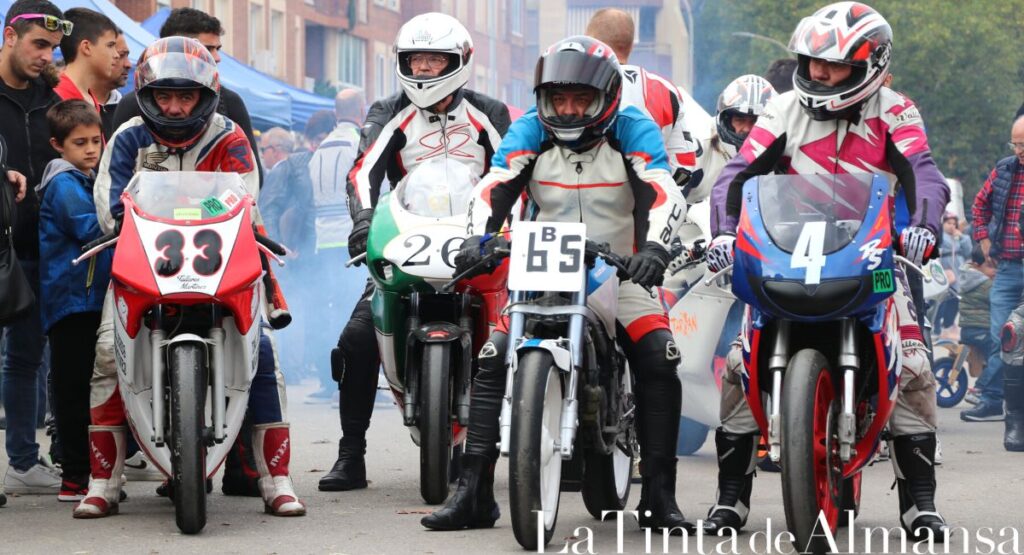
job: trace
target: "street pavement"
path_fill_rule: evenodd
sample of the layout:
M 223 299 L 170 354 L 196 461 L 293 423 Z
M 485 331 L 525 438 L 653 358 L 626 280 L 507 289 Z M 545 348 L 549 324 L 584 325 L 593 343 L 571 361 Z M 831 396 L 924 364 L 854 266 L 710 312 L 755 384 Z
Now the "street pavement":
M 302 402 L 312 385 L 289 387 L 293 442 L 291 468 L 297 491 L 309 508 L 305 518 L 275 518 L 263 513 L 261 500 L 223 496 L 217 487 L 209 502 L 207 527 L 200 535 L 189 537 L 176 531 L 172 503 L 154 495 L 155 482 L 128 483 L 129 500 L 121 505 L 120 516 L 88 521 L 71 519 L 72 503 L 58 503 L 56 497 L 12 496 L 0 511 L 0 553 L 216 553 L 277 554 L 326 553 L 365 554 L 388 553 L 523 553 L 513 537 L 508 512 L 508 477 L 506 461 L 499 461 L 495 490 L 503 515 L 494 529 L 445 533 L 425 531 L 418 521 L 430 508 L 419 498 L 417 450 L 401 424 L 400 413 L 380 394 L 369 436 L 368 462 L 369 489 L 354 492 L 328 493 L 317 491 L 317 481 L 334 462 L 339 429 L 337 410 L 327 405 L 307 405 Z M 967 530 L 966 542 L 961 532 L 948 553 L 994 552 L 979 537 L 993 540 L 994 550 L 1024 529 L 1024 454 L 1005 453 L 1001 443 L 1002 423 L 963 423 L 957 417 L 958 409 L 940 409 L 940 431 L 944 460 L 939 470 L 938 506 L 948 521 Z M 677 538 L 671 540 L 668 553 L 764 553 L 768 520 L 772 539 L 786 528 L 778 474 L 761 473 L 755 482 L 750 519 L 735 548 L 717 538 L 705 538 L 702 546 L 692 536 L 685 545 Z M 600 523 L 589 516 L 578 493 L 563 493 L 556 534 L 546 552 L 557 552 L 587 537 L 586 527 L 593 533 L 593 553 L 617 553 L 618 541 L 615 522 Z M 715 495 L 716 469 L 712 435 L 697 455 L 680 459 L 677 490 L 680 507 L 691 520 L 705 515 Z M 856 537 L 863 538 L 864 527 L 897 527 L 897 499 L 890 462 L 865 469 L 862 509 L 855 528 Z M 644 553 L 645 536 L 628 517 L 622 535 L 622 553 Z M 1003 553 L 1024 551 L 1024 540 L 1003 545 Z M 782 539 L 769 552 L 792 553 L 790 544 Z M 841 532 L 836 539 L 841 552 L 847 552 L 847 532 Z M 661 536 L 654 535 L 651 552 L 664 553 Z M 870 553 L 882 553 L 877 530 Z M 901 552 L 895 532 L 888 553 Z M 630 510 L 639 498 L 638 484 L 631 493 Z M 853 551 L 864 552 L 863 542 L 858 540 Z M 6 472 L 6 457 L 1 457 L 0 472 Z M 586 552 L 587 545 L 576 545 L 578 552 Z

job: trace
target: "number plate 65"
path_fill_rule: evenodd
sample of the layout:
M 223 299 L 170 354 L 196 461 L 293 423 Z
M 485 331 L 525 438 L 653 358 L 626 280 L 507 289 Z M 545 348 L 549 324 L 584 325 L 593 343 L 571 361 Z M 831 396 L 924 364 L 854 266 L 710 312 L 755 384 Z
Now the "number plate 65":
M 509 289 L 525 291 L 555 291 L 574 292 L 582 289 L 585 276 L 584 251 L 586 236 L 586 223 L 520 221 L 512 225 L 512 244 L 510 260 Z

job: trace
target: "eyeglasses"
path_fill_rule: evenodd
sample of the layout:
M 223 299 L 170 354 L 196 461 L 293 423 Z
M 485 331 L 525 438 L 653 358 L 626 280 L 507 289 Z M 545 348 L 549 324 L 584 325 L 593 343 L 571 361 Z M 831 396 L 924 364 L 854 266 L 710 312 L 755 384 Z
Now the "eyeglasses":
M 54 31 L 61 30 L 65 36 L 71 36 L 75 24 L 71 21 L 62 19 L 56 16 L 52 15 L 36 13 L 30 14 L 23 14 L 16 16 L 6 24 L 10 25 L 20 20 L 42 19 L 44 28 L 49 31 Z
M 408 63 L 410 67 L 418 66 L 426 63 L 431 69 L 441 69 L 446 66 L 448 60 L 447 56 L 440 54 L 430 54 L 416 53 L 418 54 L 413 54 L 408 57 Z
M 260 152 L 264 154 L 267 150 L 274 149 L 281 149 L 281 145 L 275 145 L 271 144 L 273 145 L 267 145 L 260 148 Z
M 1024 143 L 1022 143 L 1008 142 L 1007 145 L 1010 149 L 1011 151 L 1015 152 L 1020 151 L 1024 151 Z

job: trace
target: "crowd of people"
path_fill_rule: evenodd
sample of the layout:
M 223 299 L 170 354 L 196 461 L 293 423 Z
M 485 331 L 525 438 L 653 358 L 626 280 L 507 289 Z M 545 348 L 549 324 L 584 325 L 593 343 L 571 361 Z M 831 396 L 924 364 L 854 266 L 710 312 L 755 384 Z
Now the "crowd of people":
M 619 286 L 620 341 L 636 373 L 641 485 L 639 525 L 670 530 L 693 529 L 676 502 L 676 448 L 680 409 L 679 353 L 663 305 L 643 289 L 661 285 L 688 204 L 710 202 L 712 234 L 706 257 L 712 273 L 732 264 L 743 182 L 770 173 L 878 173 L 891 182 L 897 220 L 896 250 L 918 265 L 938 257 L 952 292 L 931 312 L 920 295 L 920 281 L 899 276 L 894 290 L 903 351 L 899 401 L 889 425 L 902 525 L 915 537 L 941 533 L 947 526 L 936 507 L 936 385 L 927 344 L 929 332 L 973 347 L 978 377 L 962 419 L 972 422 L 1005 420 L 1005 449 L 1024 452 L 1024 368 L 1002 363 L 1000 333 L 1024 290 L 1022 218 L 1024 214 L 1024 118 L 1012 123 L 1009 157 L 999 161 L 966 214 L 948 207 L 950 188 L 931 156 L 922 118 L 911 99 L 891 88 L 892 31 L 883 16 L 864 4 L 844 2 L 821 9 L 800 22 L 790 43 L 795 59 L 778 60 L 762 75 L 739 75 L 719 95 L 713 130 L 687 130 L 685 97 L 669 81 L 629 62 L 636 26 L 627 12 L 609 8 L 596 11 L 584 36 L 568 37 L 547 48 L 537 63 L 534 107 L 513 121 L 507 105 L 466 87 L 473 62 L 472 37 L 456 18 L 435 12 L 416 16 L 402 27 L 395 42 L 400 92 L 367 105 L 361 90 L 340 90 L 333 111 L 315 112 L 300 133 L 278 128 L 255 132 L 241 98 L 218 82 L 217 66 L 224 30 L 216 17 L 188 8 L 173 9 L 156 42 L 141 53 L 128 52 L 122 31 L 105 15 L 80 7 L 63 12 L 47 0 L 17 0 L 5 17 L 0 55 L 0 169 L 6 179 L 0 264 L 0 321 L 3 325 L 3 399 L 9 467 L 2 486 L 7 493 L 52 495 L 76 503 L 75 518 L 97 518 L 116 513 L 123 496 L 121 475 L 148 465 L 127 431 L 115 370 L 111 252 L 74 267 L 83 246 L 120 226 L 122 193 L 135 172 L 195 170 L 239 173 L 258 204 L 261 226 L 289 247 L 289 266 L 267 281 L 272 292 L 260 338 L 260 355 L 245 427 L 227 460 L 222 485 L 225 494 L 261 497 L 268 512 L 285 517 L 306 514 L 288 475 L 289 430 L 283 396 L 286 373 L 314 367 L 321 387 L 310 399 L 327 403 L 338 394 L 341 429 L 337 462 L 318 484 L 322 492 L 367 488 L 365 452 L 381 360 L 371 310 L 374 282 L 345 264 L 364 255 L 374 209 L 383 191 L 432 157 L 454 155 L 479 178 L 467 216 L 467 239 L 455 259 L 456 273 L 472 268 L 506 242 L 501 231 L 526 197 L 534 219 L 597 222 L 589 236 L 625 258 L 631 278 Z M 507 330 L 499 320 L 479 355 L 459 484 L 445 506 L 421 521 L 426 528 L 447 530 L 493 526 L 501 512 L 492 495 L 500 403 L 505 387 Z M 708 532 L 742 528 L 747 521 L 760 431 L 743 396 L 741 342 L 729 352 L 721 399 L 722 426 L 714 434 L 720 469 L 715 502 L 703 525 Z M 47 402 L 55 423 L 50 454 L 43 456 L 34 437 Z M 849 149 L 838 135 L 884 136 Z M 132 66 L 136 73 L 133 91 L 120 96 Z M 51 54 L 59 45 L 64 66 L 55 68 Z

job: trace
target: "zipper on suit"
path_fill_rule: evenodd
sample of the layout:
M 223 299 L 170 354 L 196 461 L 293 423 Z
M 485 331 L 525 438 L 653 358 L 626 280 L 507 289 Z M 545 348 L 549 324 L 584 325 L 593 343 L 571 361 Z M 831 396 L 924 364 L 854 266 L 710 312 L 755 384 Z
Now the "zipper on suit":
M 583 170 L 582 161 L 577 160 L 575 169 L 577 176 L 577 186 L 576 190 L 579 209 L 580 218 L 580 222 L 584 221 L 583 217 L 584 213 L 582 199 L 581 178 Z

